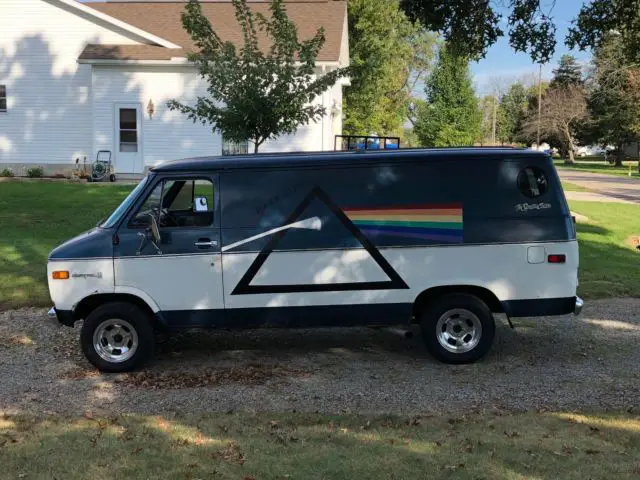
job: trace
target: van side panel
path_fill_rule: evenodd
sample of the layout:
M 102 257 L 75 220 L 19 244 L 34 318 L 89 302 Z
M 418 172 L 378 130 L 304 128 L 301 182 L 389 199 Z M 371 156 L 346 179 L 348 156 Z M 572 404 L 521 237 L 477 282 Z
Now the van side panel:
M 332 306 L 411 305 L 422 291 L 435 286 L 470 285 L 488 288 L 502 302 L 575 297 L 578 257 L 575 233 L 566 201 L 549 157 L 465 158 L 356 167 L 222 172 L 222 232 L 225 308 L 230 309 L 261 309 L 285 307 Z M 548 264 L 545 257 L 550 254 L 566 254 L 565 264 Z M 536 247 L 536 256 L 531 255 L 530 247 Z

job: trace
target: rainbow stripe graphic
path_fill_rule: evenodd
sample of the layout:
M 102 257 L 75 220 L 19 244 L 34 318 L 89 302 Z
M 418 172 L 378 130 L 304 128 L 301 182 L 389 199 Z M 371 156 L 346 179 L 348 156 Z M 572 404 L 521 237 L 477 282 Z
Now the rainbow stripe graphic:
M 393 236 L 426 240 L 445 243 L 463 243 L 463 211 L 462 204 L 431 204 L 424 205 L 389 207 L 343 208 L 344 213 L 360 230 L 368 236 Z

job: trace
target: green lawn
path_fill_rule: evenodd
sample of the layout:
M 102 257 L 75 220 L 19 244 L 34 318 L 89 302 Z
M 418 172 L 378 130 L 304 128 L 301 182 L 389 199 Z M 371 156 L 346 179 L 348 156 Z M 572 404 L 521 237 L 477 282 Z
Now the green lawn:
M 580 280 L 579 295 L 589 298 L 624 296 L 640 296 L 640 251 L 626 243 L 631 235 L 640 235 L 640 205 L 569 201 L 571 210 L 588 217 L 588 223 L 577 223 L 578 238 L 580 243 Z
M 572 414 L 534 413 L 511 415 L 461 415 L 410 417 L 325 416 L 295 413 L 271 414 L 232 413 L 169 418 L 125 415 L 102 418 L 86 416 L 81 418 L 0 416 L 0 462 L 3 478 L 36 478 L 83 479 L 87 478 L 240 479 L 426 479 L 431 478 L 506 479 L 631 479 L 640 477 L 640 418 L 631 414 Z
M 47 182 L 2 182 L 0 188 L 0 309 L 27 306 L 50 306 L 46 277 L 46 259 L 52 248 L 75 235 L 95 225 L 98 220 L 112 211 L 133 187 L 132 185 L 88 184 L 71 184 Z M 638 206 L 631 205 L 570 202 L 574 210 L 590 218 L 592 223 L 578 226 L 581 249 L 581 294 L 588 298 L 614 296 L 637 295 L 640 282 L 640 264 L 637 252 L 624 243 L 630 235 L 639 235 Z
M 640 174 L 638 171 L 638 161 L 625 161 L 623 167 L 615 167 L 604 162 L 586 161 L 576 160 L 573 165 L 566 165 L 563 159 L 557 159 L 553 161 L 557 168 L 562 169 L 574 169 L 586 172 L 628 176 L 630 170 L 633 178 L 640 178 Z
M 566 191 L 586 192 L 590 192 L 593 191 L 589 189 L 580 185 L 575 184 L 570 182 L 562 181 L 563 190 Z
M 13 182 L 0 182 L 0 310 L 13 307 L 28 306 L 50 306 L 46 277 L 46 266 L 47 256 L 53 248 L 64 241 L 93 226 L 116 207 L 132 189 L 134 185 L 84 184 L 49 182 Z

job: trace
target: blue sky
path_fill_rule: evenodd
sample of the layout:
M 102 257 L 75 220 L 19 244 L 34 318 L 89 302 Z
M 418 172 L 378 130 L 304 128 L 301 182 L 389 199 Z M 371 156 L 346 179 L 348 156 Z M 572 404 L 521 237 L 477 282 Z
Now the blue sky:
M 474 80 L 478 94 L 485 94 L 491 91 L 493 80 L 498 77 L 503 77 L 507 80 L 524 76 L 537 75 L 539 66 L 532 63 L 528 55 L 523 53 L 515 53 L 509 45 L 508 37 L 503 37 L 489 49 L 485 58 L 471 65 L 471 69 L 474 76 Z M 566 53 L 570 53 L 582 61 L 588 61 L 590 57 L 589 52 L 571 51 L 564 45 L 564 39 L 572 20 L 576 17 L 582 4 L 582 0 L 556 0 L 555 5 L 551 11 L 551 15 L 556 25 L 558 42 L 555 54 L 551 61 L 543 67 L 543 78 L 550 79 L 552 70 L 556 67 L 559 58 Z M 542 0 L 544 10 L 548 11 L 552 4 L 552 0 Z M 499 9 L 503 16 L 503 29 L 506 29 L 506 18 L 508 14 L 507 10 Z

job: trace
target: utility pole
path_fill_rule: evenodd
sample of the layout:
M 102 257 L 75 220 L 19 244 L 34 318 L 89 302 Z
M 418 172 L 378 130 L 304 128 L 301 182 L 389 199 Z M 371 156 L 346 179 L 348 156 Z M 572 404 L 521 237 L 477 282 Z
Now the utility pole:
M 497 98 L 493 97 L 493 110 L 492 131 L 492 143 L 494 147 L 496 144 L 496 125 L 497 105 Z
M 539 67 L 538 90 L 538 110 L 537 133 L 537 141 L 536 145 L 538 150 L 540 149 L 540 140 L 541 124 L 542 90 L 541 82 L 542 70 L 542 65 L 540 62 Z

